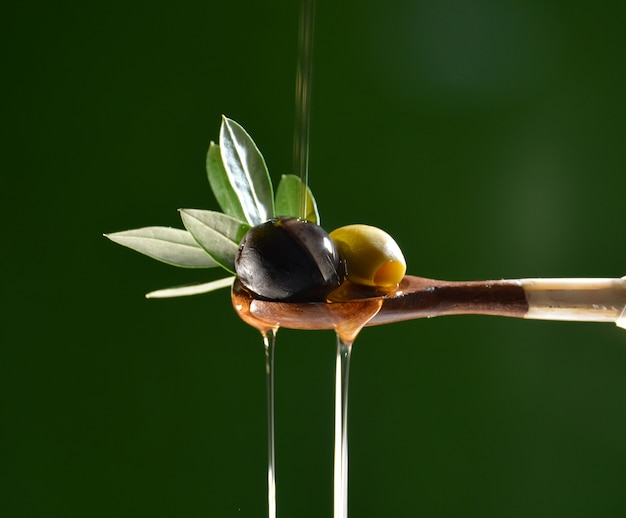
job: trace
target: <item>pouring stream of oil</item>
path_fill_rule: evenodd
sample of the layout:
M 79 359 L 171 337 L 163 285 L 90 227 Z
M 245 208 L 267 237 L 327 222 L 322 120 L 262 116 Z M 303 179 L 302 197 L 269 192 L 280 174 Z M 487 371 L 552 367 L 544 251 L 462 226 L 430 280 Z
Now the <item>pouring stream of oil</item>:
M 351 305 L 328 303 L 329 318 L 333 321 L 337 337 L 335 388 L 334 490 L 334 518 L 348 518 L 348 421 L 347 417 L 348 401 L 348 379 L 352 345 L 361 329 L 380 309 L 382 300 L 371 300 L 366 302 L 361 301 L 359 306 L 351 309 Z M 315 10 L 315 0 L 302 0 L 299 25 L 298 58 L 296 74 L 295 115 L 293 150 L 294 173 L 299 174 L 303 186 L 299 201 L 301 218 L 305 219 L 309 212 L 307 191 L 309 180 L 309 142 L 311 103 L 313 45 Z M 268 445 L 268 518 L 277 518 L 275 447 L 275 412 L 274 363 L 275 341 L 280 322 L 262 322 L 250 313 L 250 305 L 253 299 L 247 292 L 238 288 L 237 282 L 233 292 L 233 305 L 241 318 L 262 333 L 265 353 Z
M 302 0 L 299 29 L 299 50 L 296 77 L 294 145 L 293 149 L 294 171 L 299 173 L 303 187 L 300 198 L 300 217 L 305 219 L 309 212 L 307 192 L 309 181 L 309 159 L 313 53 L 315 10 L 315 0 Z M 347 433 L 348 383 L 352 344 L 361 328 L 371 316 L 354 326 L 346 325 L 346 322 L 352 322 L 351 318 L 343 319 L 340 315 L 337 321 L 337 341 L 335 391 L 334 464 L 334 518 L 347 518 L 348 500 L 348 437 Z M 373 314 L 378 311 L 377 307 Z
M 334 468 L 334 518 L 347 518 L 348 508 L 348 388 L 349 370 L 352 346 L 354 340 L 362 327 L 381 307 L 375 302 L 375 307 L 365 309 L 366 317 L 355 321 L 352 315 L 342 315 L 337 312 L 332 312 L 336 322 L 337 345 L 335 387 Z M 303 0 L 301 6 L 299 33 L 299 53 L 296 76 L 294 148 L 293 147 L 294 171 L 299 172 L 303 187 L 300 199 L 300 213 L 303 220 L 309 212 L 307 192 L 309 181 L 309 147 L 311 107 L 313 51 L 315 11 L 315 0 Z
M 295 116 L 293 150 L 293 173 L 299 174 L 303 187 L 300 197 L 300 216 L 304 219 L 308 213 L 306 190 L 309 178 L 308 164 L 309 160 L 309 142 L 311 107 L 312 73 L 315 9 L 315 0 L 302 0 L 299 24 L 298 59 L 296 70 L 295 95 Z

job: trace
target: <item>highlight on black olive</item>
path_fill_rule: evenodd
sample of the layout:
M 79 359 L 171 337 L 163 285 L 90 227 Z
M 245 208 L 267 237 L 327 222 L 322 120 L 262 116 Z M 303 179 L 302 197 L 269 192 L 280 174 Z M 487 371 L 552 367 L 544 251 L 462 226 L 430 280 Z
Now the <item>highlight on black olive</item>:
M 340 286 L 343 279 L 341 260 L 337 248 L 326 231 L 316 224 L 291 217 L 278 217 L 254 227 L 245 234 L 239 247 L 235 263 L 236 274 L 244 287 L 260 298 L 268 300 L 283 301 L 323 301 L 328 293 Z

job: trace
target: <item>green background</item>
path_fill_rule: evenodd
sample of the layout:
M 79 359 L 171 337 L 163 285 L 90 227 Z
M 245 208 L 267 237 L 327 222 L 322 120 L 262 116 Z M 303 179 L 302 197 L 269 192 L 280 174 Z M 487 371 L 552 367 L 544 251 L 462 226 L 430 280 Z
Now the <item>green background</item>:
M 217 139 L 222 112 L 240 122 L 259 144 L 275 181 L 291 168 L 298 2 L 34 2 L 6 7 L 3 17 L 3 303 L 1 337 L 0 515 L 8 517 L 265 516 L 266 450 L 263 351 L 258 333 L 237 319 L 225 290 L 196 298 L 146 301 L 143 294 L 154 289 L 215 278 L 218 273 L 177 269 L 150 260 L 103 239 L 102 233 L 150 225 L 181 226 L 176 208 L 217 208 L 203 170 L 208 141 Z M 626 14 L 622 2 L 406 0 L 388 3 L 350 0 L 318 3 L 315 46 L 310 179 L 327 230 L 355 222 L 375 224 L 393 234 L 405 253 L 411 274 L 450 280 L 529 277 L 618 277 L 626 274 L 626 143 Z M 352 357 L 350 413 L 350 516 L 500 517 L 624 517 L 626 510 L 626 333 L 612 325 L 521 321 L 489 317 L 457 316 L 369 329 L 358 338 Z M 279 516 L 332 516 L 333 333 L 282 331 L 277 338 L 277 453 Z

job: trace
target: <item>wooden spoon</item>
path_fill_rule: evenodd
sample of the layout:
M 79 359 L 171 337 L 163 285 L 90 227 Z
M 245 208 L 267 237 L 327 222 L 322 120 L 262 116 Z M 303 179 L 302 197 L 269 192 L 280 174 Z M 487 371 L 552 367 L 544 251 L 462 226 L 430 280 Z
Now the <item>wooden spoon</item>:
M 478 314 L 536 319 L 612 322 L 626 329 L 626 277 L 619 279 L 531 279 L 459 282 L 436 280 L 413 276 L 405 276 L 397 288 L 386 291 L 357 285 L 347 282 L 329 296 L 327 302 L 286 302 L 262 300 L 252 297 L 236 280 L 232 293 L 233 305 L 243 319 L 260 330 L 282 327 L 296 329 L 359 329 L 364 326 L 385 324 L 420 318 L 459 314 Z

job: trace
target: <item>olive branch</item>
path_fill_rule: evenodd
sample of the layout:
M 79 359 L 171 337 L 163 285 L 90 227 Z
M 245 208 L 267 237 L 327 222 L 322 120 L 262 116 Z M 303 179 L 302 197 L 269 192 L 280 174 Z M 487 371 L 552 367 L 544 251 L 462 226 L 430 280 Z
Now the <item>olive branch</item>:
M 275 194 L 265 160 L 255 143 L 243 127 L 233 120 L 223 116 L 219 136 L 219 146 L 211 141 L 206 158 L 206 169 L 210 187 L 223 212 L 187 208 L 178 210 L 185 229 L 156 226 L 151 226 L 104 235 L 114 242 L 172 266 L 187 268 L 224 268 L 231 276 L 208 282 L 162 289 L 145 294 L 147 298 L 166 298 L 202 294 L 233 285 L 235 269 L 235 260 L 241 239 L 249 229 L 279 215 L 297 217 L 319 224 L 319 214 L 315 200 L 311 191 L 298 176 L 291 174 L 282 175 Z M 303 189 L 305 190 L 305 209 L 300 208 Z

